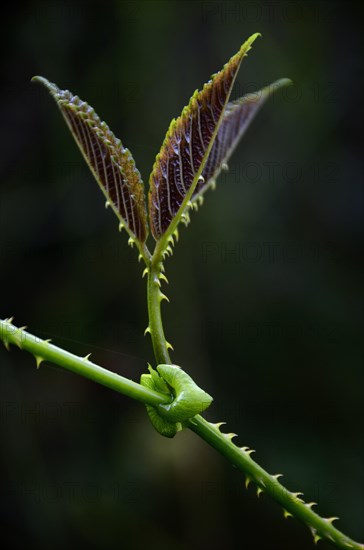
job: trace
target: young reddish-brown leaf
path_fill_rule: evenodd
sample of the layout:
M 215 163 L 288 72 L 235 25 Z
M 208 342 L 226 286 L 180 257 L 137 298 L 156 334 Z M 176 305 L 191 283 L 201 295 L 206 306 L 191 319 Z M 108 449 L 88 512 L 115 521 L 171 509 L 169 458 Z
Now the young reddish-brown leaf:
M 125 226 L 132 240 L 136 239 L 141 243 L 145 242 L 148 232 L 143 182 L 131 154 L 114 135 L 105 122 L 101 121 L 94 109 L 67 90 L 61 90 L 54 84 L 41 77 L 35 77 L 31 80 L 39 82 L 46 86 L 56 101 L 66 121 L 68 126 L 93 174 L 105 196 L 120 221 L 121 226 Z
M 150 178 L 149 205 L 150 223 L 153 236 L 157 241 L 163 236 L 163 244 L 167 244 L 168 237 L 175 229 L 195 189 L 199 179 L 202 183 L 201 174 L 219 128 L 238 71 L 242 60 L 259 34 L 257 33 L 250 37 L 219 73 L 213 76 L 200 92 L 196 91 L 178 119 L 172 121 L 160 151 L 156 159 Z
M 254 117 L 270 95 L 280 88 L 292 84 L 291 80 L 287 79 L 280 79 L 259 91 L 248 94 L 235 101 L 228 103 L 225 109 L 224 115 L 215 140 L 208 158 L 202 172 L 202 179 L 198 182 L 192 197 L 193 200 L 201 196 L 216 180 L 222 169 L 227 168 L 227 163 L 235 149 Z

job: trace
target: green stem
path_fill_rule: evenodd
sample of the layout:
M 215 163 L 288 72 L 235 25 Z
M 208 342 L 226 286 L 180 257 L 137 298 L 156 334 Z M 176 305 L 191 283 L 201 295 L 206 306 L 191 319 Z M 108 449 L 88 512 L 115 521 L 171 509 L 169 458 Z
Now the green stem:
M 143 260 L 147 267 L 148 266 L 151 260 L 152 256 L 148 248 L 146 243 L 141 243 L 137 240 L 135 241 L 138 249 L 139 250 L 140 258 L 143 259 Z
M 342 550 L 364 550 L 364 546 L 352 540 L 334 527 L 332 523 L 336 518 L 322 518 L 312 510 L 313 503 L 306 503 L 300 498 L 302 493 L 294 493 L 285 488 L 278 480 L 279 475 L 275 476 L 268 473 L 250 457 L 251 450 L 246 448 L 239 448 L 232 441 L 234 434 L 225 434 L 219 431 L 220 424 L 210 424 L 202 416 L 198 415 L 188 420 L 186 425 L 204 440 L 217 450 L 246 475 L 246 486 L 251 480 L 257 487 L 257 495 L 264 491 L 283 506 L 285 518 L 291 515 L 305 523 L 311 530 L 315 543 L 322 539 L 329 540 Z M 162 265 L 162 254 L 158 242 L 148 270 L 148 296 L 149 328 L 152 338 L 154 352 L 157 363 L 170 363 L 168 351 L 168 344 L 164 335 L 160 305 L 160 286 L 159 281 Z
M 198 414 L 186 422 L 187 426 L 224 456 L 241 471 L 245 473 L 247 482 L 251 481 L 255 483 L 258 488 L 258 496 L 262 491 L 268 494 L 284 507 L 285 515 L 292 515 L 306 523 L 310 528 L 316 542 L 321 538 L 331 541 L 339 548 L 343 550 L 364 550 L 364 545 L 354 541 L 342 533 L 332 525 L 333 518 L 322 518 L 311 509 L 311 504 L 304 503 L 300 498 L 300 494 L 291 492 L 278 482 L 277 477 L 268 473 L 250 457 L 250 450 L 246 448 L 240 448 L 232 443 L 232 437 L 236 434 L 225 434 L 220 432 L 219 428 L 220 424 L 211 424 Z M 78 357 L 58 347 L 27 332 L 22 328 L 15 327 L 10 320 L 0 320 L 0 338 L 8 348 L 11 343 L 34 355 L 38 366 L 42 361 L 46 360 L 125 395 L 149 405 L 156 406 L 170 402 L 170 396 L 166 396 L 114 373 L 102 368 L 85 358 Z M 168 351 L 164 339 L 157 340 L 158 348 L 165 344 L 164 357 L 168 359 Z M 160 320 L 160 310 L 156 308 L 159 313 L 158 319 Z
M 154 353 L 157 364 L 171 364 L 171 361 L 168 350 L 170 346 L 165 338 L 161 314 L 161 302 L 167 297 L 160 291 L 162 271 L 162 259 L 154 254 L 148 266 L 147 300 L 148 304 L 149 325 L 147 330 L 151 335 Z
M 87 358 L 79 357 L 58 347 L 27 332 L 22 328 L 18 328 L 11 323 L 11 320 L 0 320 L 0 338 L 8 348 L 9 344 L 15 344 L 21 349 L 29 352 L 35 356 L 38 368 L 42 361 L 48 361 L 68 370 L 91 380 L 141 402 L 154 406 L 168 403 L 170 400 L 169 396 L 164 395 L 140 385 L 140 384 L 105 369 L 93 363 Z
M 322 518 L 311 509 L 314 503 L 305 503 L 300 497 L 302 493 L 292 493 L 281 484 L 278 480 L 279 475 L 275 476 L 268 473 L 250 457 L 251 450 L 237 447 L 231 440 L 236 434 L 225 434 L 219 431 L 220 424 L 211 424 L 199 415 L 188 421 L 187 426 L 223 455 L 235 466 L 246 475 L 246 486 L 251 481 L 256 484 L 258 497 L 261 492 L 266 493 L 282 505 L 286 517 L 291 515 L 307 524 L 313 535 L 315 543 L 321 539 L 325 539 L 335 544 L 339 549 L 346 550 L 350 549 L 357 550 L 364 550 L 364 545 L 354 541 L 335 528 L 331 522 L 338 518 Z

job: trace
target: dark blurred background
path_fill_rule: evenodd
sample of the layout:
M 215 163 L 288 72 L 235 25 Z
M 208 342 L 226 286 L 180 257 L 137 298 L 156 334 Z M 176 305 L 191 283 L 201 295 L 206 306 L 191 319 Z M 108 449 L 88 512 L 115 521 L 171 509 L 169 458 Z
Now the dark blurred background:
M 362 400 L 363 393 L 361 237 L 363 198 L 362 125 L 358 116 L 364 87 L 359 44 L 362 28 L 354 3 L 329 1 L 141 1 L 12 3 L 2 18 L 2 51 L 0 195 L 1 318 L 14 315 L 16 323 L 82 356 L 91 352 L 95 362 L 137 381 L 153 356 L 150 341 L 142 335 L 147 323 L 145 288 L 140 265 L 117 226 L 51 98 L 44 89 L 29 82 L 38 73 L 85 98 L 131 150 L 146 182 L 171 118 L 177 116 L 194 91 L 215 73 L 253 32 L 262 32 L 241 69 L 234 97 L 261 87 L 281 77 L 290 77 L 296 85 L 276 95 L 258 115 L 219 182 L 187 230 L 182 229 L 175 255 L 166 262 L 171 304 L 164 307 L 166 334 L 175 347 L 173 358 L 216 398 L 206 417 L 227 422 L 227 430 L 239 433 L 238 443 L 257 449 L 256 458 L 268 471 L 285 473 L 284 484 L 318 503 L 321 515 L 341 517 L 338 525 L 353 538 L 364 539 L 364 494 Z M 176 549 L 232 548 L 313 549 L 311 533 L 295 519 L 284 520 L 281 508 L 264 495 L 258 500 L 253 489 L 244 490 L 244 477 L 192 433 L 182 433 L 170 441 L 154 432 L 142 406 L 104 388 L 44 363 L 38 372 L 32 357 L 15 349 L 9 353 L 0 349 L 1 505 L 1 538 L 10 537 L 12 547 L 63 548 L 77 545 L 91 549 Z

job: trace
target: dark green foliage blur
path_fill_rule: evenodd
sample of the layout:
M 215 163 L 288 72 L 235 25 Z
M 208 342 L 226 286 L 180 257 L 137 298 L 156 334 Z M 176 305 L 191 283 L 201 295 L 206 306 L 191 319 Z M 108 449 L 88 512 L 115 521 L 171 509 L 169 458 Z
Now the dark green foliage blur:
M 153 360 L 149 337 L 143 338 L 147 317 L 142 269 L 111 211 L 104 210 L 104 201 L 54 103 L 42 87 L 30 84 L 30 78 L 37 73 L 86 99 L 132 152 L 146 183 L 170 120 L 179 114 L 196 88 L 200 88 L 255 30 L 263 33 L 242 65 L 234 97 L 256 90 L 280 77 L 290 77 L 296 84 L 271 99 L 258 115 L 224 173 L 187 230 L 180 230 L 180 242 L 166 265 L 171 304 L 164 306 L 166 335 L 176 348 L 172 358 L 216 399 L 206 417 L 227 422 L 227 430 L 239 433 L 238 443 L 257 449 L 256 460 L 273 473 L 284 472 L 287 486 L 320 503 L 320 514 L 342 518 L 338 526 L 355 538 L 364 540 L 364 489 L 362 419 L 363 371 L 362 336 L 361 219 L 363 203 L 363 168 L 359 112 L 363 91 L 359 50 L 360 26 L 354 3 L 330 1 L 113 1 L 105 2 L 55 2 L 12 3 L 2 15 L 2 51 L 0 195 L 1 318 L 14 315 L 16 323 L 82 356 L 90 352 L 97 363 L 136 380 Z M 277 504 L 244 489 L 244 477 L 192 433 L 183 433 L 168 441 L 153 431 L 143 407 L 106 389 L 45 364 L 37 372 L 32 357 L 17 350 L 0 350 L 1 536 L 11 540 L 9 547 L 115 549 L 247 549 L 308 550 L 314 547 L 309 530 L 295 520 L 285 520 Z

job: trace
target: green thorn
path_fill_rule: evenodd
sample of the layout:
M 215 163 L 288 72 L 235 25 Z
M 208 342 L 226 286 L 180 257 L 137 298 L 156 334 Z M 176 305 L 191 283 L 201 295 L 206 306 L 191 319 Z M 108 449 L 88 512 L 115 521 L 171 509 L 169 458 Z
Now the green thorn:
M 283 509 L 283 514 L 285 519 L 286 517 L 286 519 L 290 517 L 293 517 L 293 515 L 289 512 L 287 510 Z
M 253 453 L 256 452 L 255 450 L 251 449 L 250 448 L 245 446 L 246 447 L 241 447 L 241 450 L 246 454 L 249 456 Z
M 8 341 L 4 339 L 3 342 L 4 346 L 8 352 L 9 350 L 10 352 L 10 345 L 9 341 Z
M 159 275 L 159 279 L 164 280 L 168 285 L 169 283 L 169 282 L 167 278 L 164 273 L 160 273 Z
M 245 483 L 245 487 L 247 490 L 249 486 L 252 481 L 252 480 L 247 474 L 246 476 Z
M 40 356 L 34 355 L 36 362 L 36 367 L 38 370 L 41 364 L 44 360 L 45 359 Z
M 160 292 L 159 295 L 159 301 L 162 302 L 163 300 L 167 300 L 165 301 L 170 302 L 167 296 L 164 294 Z
M 149 325 L 148 325 L 144 332 L 144 336 L 146 336 L 148 333 L 151 334 L 151 330 Z
M 226 422 L 222 421 L 223 422 L 219 422 L 214 424 L 211 423 L 212 426 L 215 427 L 221 434 L 220 429 L 220 428 L 222 425 L 226 425 Z
M 331 524 L 335 521 L 339 520 L 339 518 L 337 517 L 332 517 L 328 518 L 325 518 L 327 522 Z
M 319 540 L 323 539 L 322 538 L 319 534 L 318 536 L 316 529 L 315 529 L 311 527 L 310 528 L 314 541 L 314 543 L 317 544 Z

